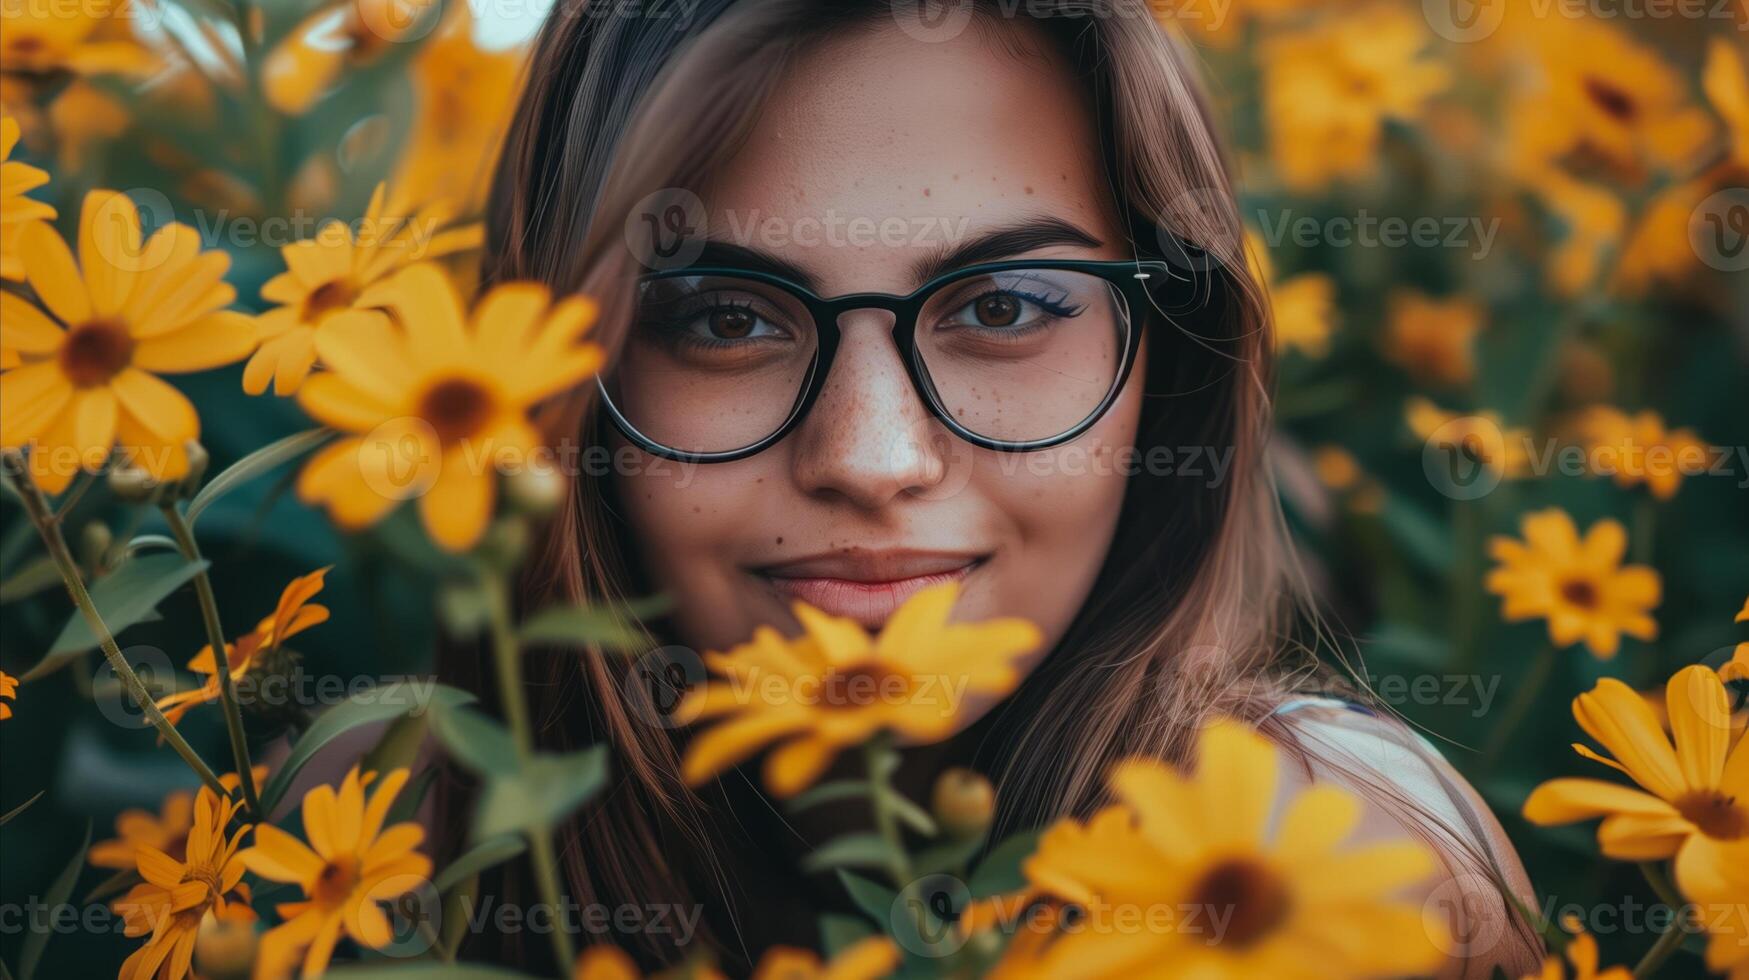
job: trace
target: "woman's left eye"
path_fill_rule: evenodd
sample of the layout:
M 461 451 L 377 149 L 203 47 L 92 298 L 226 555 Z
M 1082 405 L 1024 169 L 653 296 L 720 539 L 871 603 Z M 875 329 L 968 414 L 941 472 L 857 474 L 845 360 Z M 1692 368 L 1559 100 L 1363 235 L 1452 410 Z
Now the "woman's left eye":
M 975 297 L 950 314 L 943 326 L 966 326 L 997 330 L 1016 330 L 1033 326 L 1042 320 L 1073 314 L 1060 303 L 1052 302 L 1048 297 L 1031 296 L 1010 290 L 994 290 Z

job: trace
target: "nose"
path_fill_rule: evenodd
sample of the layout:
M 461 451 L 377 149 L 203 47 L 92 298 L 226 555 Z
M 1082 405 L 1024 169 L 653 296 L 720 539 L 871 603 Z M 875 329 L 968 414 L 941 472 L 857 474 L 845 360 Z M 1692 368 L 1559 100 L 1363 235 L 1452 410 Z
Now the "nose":
M 877 510 L 903 495 L 925 491 L 939 484 L 948 472 L 948 460 L 939 447 L 945 431 L 935 422 L 913 386 L 892 336 L 892 315 L 881 311 L 857 310 L 841 316 L 839 350 L 820 394 L 799 429 L 792 464 L 794 479 L 806 493 L 839 497 L 864 510 Z

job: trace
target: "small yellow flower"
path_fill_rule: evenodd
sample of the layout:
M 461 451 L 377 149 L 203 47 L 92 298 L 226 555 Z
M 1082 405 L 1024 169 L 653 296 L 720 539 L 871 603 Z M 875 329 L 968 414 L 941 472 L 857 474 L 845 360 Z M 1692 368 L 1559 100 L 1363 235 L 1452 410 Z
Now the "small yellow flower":
M 1321 977 L 1348 978 L 1424 974 L 1441 961 L 1441 925 L 1425 917 L 1420 903 L 1397 895 L 1431 877 L 1438 866 L 1427 847 L 1409 840 L 1362 844 L 1352 841 L 1363 815 L 1358 798 L 1332 785 L 1315 785 L 1295 795 L 1275 819 L 1279 753 L 1263 736 L 1236 722 L 1222 720 L 1202 732 L 1194 774 L 1185 776 L 1154 760 L 1130 760 L 1115 767 L 1109 783 L 1117 802 L 1083 822 L 1068 817 L 1051 826 L 1023 868 L 1030 892 L 1084 913 L 1057 934 L 1017 937 L 994 976 L 1005 978 L 1072 976 L 1094 978 L 1146 975 L 1170 962 L 1176 974 L 1213 980 L 1306 975 L 1310 963 Z M 1202 909 L 1165 919 L 1158 911 Z
M 1583 640 L 1596 657 L 1609 660 L 1618 652 L 1622 632 L 1646 641 L 1655 638 L 1658 629 L 1650 612 L 1661 600 L 1661 580 L 1653 568 L 1620 564 L 1626 547 L 1626 532 L 1617 520 L 1596 522 L 1581 539 L 1570 516 L 1556 507 L 1526 515 L 1522 522 L 1524 541 L 1497 535 L 1489 541 L 1489 552 L 1500 564 L 1486 576 L 1486 590 L 1503 598 L 1503 616 L 1507 621 L 1547 618 L 1551 642 L 1562 648 Z
M 114 903 L 114 909 L 123 916 L 125 934 L 130 937 L 150 936 L 146 944 L 127 958 L 120 971 L 118 980 L 178 980 L 189 975 L 196 941 L 202 924 L 208 917 L 253 921 L 248 888 L 240 883 L 246 869 L 237 852 L 249 825 L 226 832 L 240 804 L 202 787 L 194 800 L 192 825 L 188 832 L 183 857 L 176 858 L 143 841 L 135 846 L 134 861 L 144 881 Z
M 418 39 L 409 35 L 424 27 L 424 20 L 437 5 L 436 0 L 347 0 L 326 6 L 304 19 L 269 53 L 262 66 L 262 82 L 267 102 L 285 115 L 301 116 L 340 78 L 344 68 L 369 63 L 401 41 Z
M 1737 644 L 1734 651 L 1733 658 L 1719 669 L 1720 677 L 1727 682 L 1736 681 L 1749 681 L 1749 642 Z M 1746 599 L 1743 609 L 1736 615 L 1734 621 L 1738 623 L 1749 622 L 1749 599 Z
M 316 337 L 322 325 L 335 315 L 350 310 L 371 308 L 368 291 L 419 259 L 436 258 L 480 245 L 481 229 L 478 224 L 447 228 L 454 216 L 450 205 L 440 201 L 400 211 L 385 208 L 386 187 L 378 184 L 357 230 L 338 220 L 326 223 L 313 238 L 299 241 L 280 249 L 287 270 L 261 286 L 262 300 L 279 305 L 256 317 L 259 347 L 246 366 L 242 383 L 246 394 L 262 394 L 272 382 L 276 395 L 296 394 L 316 362 Z
M 1425 442 L 1436 437 L 1457 446 L 1478 463 L 1508 479 L 1522 478 L 1530 473 L 1530 433 L 1524 428 L 1507 427 L 1497 412 L 1489 411 L 1466 415 L 1441 409 L 1428 399 L 1418 396 L 1408 400 L 1405 407 L 1405 422 L 1417 438 Z
M 727 718 L 694 738 L 684 754 L 683 776 L 696 786 L 774 742 L 786 742 L 766 757 L 765 784 L 776 796 L 789 797 L 813 783 L 839 752 L 887 731 L 916 742 L 936 742 L 952 734 L 970 696 L 998 697 L 1011 691 L 1020 679 L 1014 662 L 1043 641 L 1036 626 L 1010 617 L 971 625 L 947 622 L 958 592 L 957 583 L 947 583 L 919 591 L 894 612 L 876 638 L 851 620 L 830 616 L 800 602 L 792 608 L 805 633 L 790 641 L 768 626 L 758 628 L 750 641 L 725 653 L 707 652 L 704 665 L 720 679 L 690 693 L 678 709 L 680 718 Z
M 299 885 L 307 900 L 278 904 L 277 911 L 283 922 L 262 936 L 257 976 L 280 977 L 302 962 L 302 977 L 317 977 L 325 971 L 342 932 L 365 947 L 378 950 L 393 940 L 391 924 L 377 903 L 397 898 L 427 882 L 432 869 L 431 860 L 416 850 L 425 838 L 423 828 L 414 821 L 383 827 L 387 813 L 410 775 L 405 768 L 388 773 L 366 800 L 365 787 L 376 774 L 361 775 L 356 765 L 344 779 L 337 794 L 333 787 L 319 785 L 304 796 L 302 803 L 303 828 L 310 844 L 266 823 L 255 827 L 254 844 L 239 855 L 250 871 L 268 880 Z
M 1247 256 L 1254 275 L 1268 292 L 1276 347 L 1281 350 L 1297 350 L 1309 357 L 1318 358 L 1327 355 L 1335 321 L 1335 284 L 1332 278 L 1321 273 L 1303 273 L 1278 282 L 1266 244 L 1252 232 L 1246 231 Z
M 144 845 L 173 856 L 181 856 L 185 839 L 194 821 L 194 792 L 176 791 L 164 796 L 158 816 L 139 809 L 128 809 L 119 814 L 115 819 L 116 838 L 94 843 L 87 854 L 92 866 L 119 869 L 135 868 L 134 854 L 137 848 Z
M 752 980 L 878 980 L 893 973 L 900 961 L 899 949 L 892 940 L 883 936 L 874 936 L 857 941 L 842 950 L 828 962 L 823 962 L 819 955 L 809 950 L 787 947 L 774 947 L 764 952 L 752 975 Z
M 1595 938 L 1589 934 L 1577 930 L 1578 922 L 1569 922 L 1568 929 L 1574 933 L 1565 950 L 1566 961 L 1572 965 L 1571 980 L 1632 980 L 1633 975 L 1629 968 L 1618 966 L 1599 971 L 1599 951 Z M 1563 980 L 1568 977 L 1561 957 L 1553 954 L 1546 957 L 1542 970 L 1535 974 L 1526 975 L 1522 980 Z
M 490 520 L 496 499 L 495 467 L 505 461 L 528 464 L 539 440 L 527 417 L 532 405 L 588 379 L 602 364 L 602 349 L 581 340 L 595 320 L 595 303 L 579 295 L 552 302 L 544 285 L 511 282 L 496 287 L 476 304 L 470 320 L 451 282 L 435 264 L 422 263 L 403 270 L 379 292 L 401 326 L 376 312 L 346 312 L 328 321 L 318 336 L 317 351 L 330 370 L 312 377 L 299 393 L 299 404 L 317 421 L 351 434 L 320 450 L 299 475 L 296 492 L 304 502 L 323 505 L 344 529 L 373 525 L 401 500 L 416 495 L 424 527 L 438 546 L 456 553 L 474 546 Z
M 1691 429 L 1666 429 L 1663 419 L 1655 412 L 1648 410 L 1631 416 L 1611 406 L 1593 406 L 1580 416 L 1576 427 L 1587 448 L 1596 475 L 1613 477 L 1618 485 L 1628 489 L 1643 482 L 1658 500 L 1667 500 L 1674 496 L 1687 472 L 1704 472 L 1710 464 L 1709 449 Z
M 77 4 L 55 3 L 44 0 L 0 0 L 0 60 L 6 72 L 40 75 L 64 70 L 80 74 L 120 74 L 140 77 L 157 68 L 157 58 L 132 39 L 128 13 L 133 9 L 118 0 L 94 0 Z
M 23 266 L 17 251 L 18 236 L 27 222 L 54 219 L 57 211 L 50 205 L 29 197 L 28 192 L 47 184 L 50 178 L 45 171 L 24 162 L 9 160 L 20 138 L 19 123 L 9 115 L 0 115 L 0 170 L 0 279 L 19 281 L 24 278 Z M 0 368 L 16 366 L 18 355 L 7 346 L 0 344 Z
M 40 221 L 26 224 L 20 238 L 27 280 L 47 311 L 12 293 L 0 293 L 0 318 L 4 318 L 7 346 L 20 352 L 25 363 L 6 372 L 0 388 L 0 447 L 31 447 L 32 475 L 46 492 L 60 492 L 79 469 L 98 470 L 118 443 L 130 461 L 160 479 L 175 479 L 188 471 L 185 443 L 199 437 L 199 420 L 191 401 L 156 374 L 206 370 L 240 360 L 254 348 L 253 331 L 246 315 L 226 310 L 235 292 L 223 279 L 231 261 L 224 251 L 201 251 L 198 232 L 180 223 L 167 224 L 142 244 L 138 210 L 125 194 L 95 190 L 85 197 L 78 236 L 79 262 L 53 227 Z
M 1740 731 L 1733 735 L 1727 692 L 1716 672 L 1696 664 L 1674 674 L 1666 686 L 1666 711 L 1674 738 L 1665 735 L 1655 715 L 1629 686 L 1607 677 L 1573 701 L 1573 713 L 1581 728 L 1609 754 L 1602 754 L 1576 743 L 1575 752 L 1626 774 L 1639 788 L 1588 778 L 1558 778 L 1541 784 L 1524 803 L 1524 817 L 1541 826 L 1564 824 L 1602 817 L 1597 836 L 1603 854 L 1619 860 L 1654 861 L 1675 857 L 1677 882 L 1685 888 L 1714 880 L 1731 847 L 1749 839 L 1749 754 Z
M 1451 386 L 1466 384 L 1475 376 L 1474 340 L 1485 324 L 1485 314 L 1479 303 L 1460 297 L 1437 300 L 1416 292 L 1403 292 L 1391 296 L 1385 347 L 1386 358 L 1402 367 L 1415 377 L 1438 385 Z
M 18 679 L 0 669 L 0 720 L 6 720 L 11 718 L 13 714 L 12 704 L 7 702 L 15 702 L 17 697 Z
M 329 609 L 309 601 L 322 589 L 328 566 L 307 575 L 293 579 L 284 590 L 274 613 L 260 621 L 255 629 L 227 646 L 227 656 L 232 682 L 240 681 L 261 657 L 278 649 L 286 639 L 329 619 Z M 217 700 L 221 693 L 216 661 L 210 643 L 186 664 L 190 671 L 207 676 L 199 687 L 165 696 L 156 704 L 172 724 L 179 723 L 182 717 L 195 706 Z
M 1452 75 L 1446 66 L 1423 56 L 1431 36 L 1423 19 L 1393 6 L 1379 5 L 1274 37 L 1262 46 L 1263 102 L 1270 152 L 1282 182 L 1294 191 L 1316 190 L 1337 179 L 1363 176 L 1372 170 L 1386 121 L 1417 119 L 1430 99 L 1448 86 Z
M 1749 980 L 1749 929 L 1744 924 L 1743 911 L 1749 904 L 1749 841 L 1739 841 L 1720 848 L 1719 861 L 1709 866 L 1692 868 L 1689 880 L 1682 883 L 1683 896 L 1696 905 L 1696 917 L 1709 936 L 1705 956 L 1708 970 L 1733 980 Z
M 1723 37 L 1715 37 L 1710 41 L 1703 79 L 1704 90 L 1718 113 L 1725 121 L 1729 134 L 1732 160 L 1740 166 L 1749 167 L 1749 74 L 1742 51 Z

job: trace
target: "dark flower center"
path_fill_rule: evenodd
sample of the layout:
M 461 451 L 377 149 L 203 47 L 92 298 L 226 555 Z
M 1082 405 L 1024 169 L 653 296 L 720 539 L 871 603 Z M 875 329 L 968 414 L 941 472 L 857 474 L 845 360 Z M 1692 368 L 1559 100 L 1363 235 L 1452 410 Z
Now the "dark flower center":
M 349 898 L 357 883 L 359 870 L 356 858 L 343 855 L 335 858 L 326 863 L 318 876 L 310 896 L 316 903 L 324 905 L 337 905 Z
M 67 336 L 58 354 L 64 374 L 75 386 L 83 388 L 103 385 L 130 365 L 136 344 L 124 325 L 99 319 L 76 327 Z
M 1603 112 L 1618 121 L 1625 123 L 1633 120 L 1637 113 L 1637 106 L 1631 94 L 1612 84 L 1594 77 L 1587 77 L 1584 81 L 1584 88 L 1587 95 Z
M 820 679 L 816 691 L 803 690 L 802 695 L 812 706 L 833 709 L 850 709 L 867 707 L 883 701 L 904 695 L 903 678 L 876 664 L 868 663 L 828 671 Z
M 448 444 L 476 434 L 491 419 L 494 401 L 490 393 L 477 382 L 464 378 L 452 378 L 437 383 L 426 391 L 420 402 L 419 415 L 430 424 L 441 442 Z
M 1599 596 L 1595 584 L 1587 580 L 1576 579 L 1563 582 L 1560 588 L 1561 597 L 1570 604 L 1588 610 L 1597 608 L 1599 601 Z
M 1718 791 L 1699 791 L 1685 796 L 1675 801 L 1676 808 L 1683 818 L 1694 824 L 1708 837 L 1720 840 L 1737 840 L 1749 835 L 1749 809 L 1739 806 L 1735 798 Z
M 345 280 L 332 280 L 321 285 L 307 295 L 303 303 L 301 321 L 305 323 L 314 324 L 329 313 L 350 307 L 356 298 L 356 292 L 350 283 Z
M 1247 859 L 1231 859 L 1218 864 L 1205 874 L 1192 891 L 1191 904 L 1215 923 L 1226 922 L 1225 928 L 1214 933 L 1207 942 L 1241 949 L 1257 943 L 1287 920 L 1291 907 L 1291 896 L 1285 883 L 1273 870 L 1255 861 Z

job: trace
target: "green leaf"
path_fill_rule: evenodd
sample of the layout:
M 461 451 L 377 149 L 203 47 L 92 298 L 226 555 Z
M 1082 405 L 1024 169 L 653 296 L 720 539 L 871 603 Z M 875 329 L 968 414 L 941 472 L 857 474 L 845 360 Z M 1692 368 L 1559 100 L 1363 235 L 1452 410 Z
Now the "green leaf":
M 443 708 L 471 702 L 475 698 L 472 694 L 446 685 L 403 681 L 363 691 L 320 715 L 293 746 L 285 761 L 275 772 L 261 792 L 261 801 L 264 812 L 271 813 L 278 805 L 299 771 L 325 746 L 341 735 L 358 727 L 421 712 L 432 707 Z
M 428 767 L 411 774 L 408 782 L 396 798 L 385 816 L 385 826 L 414 821 L 421 806 L 438 773 L 435 767 Z
M 380 964 L 364 964 L 338 967 L 325 972 L 324 976 L 349 978 L 349 980 L 506 980 L 511 977 L 526 980 L 530 975 L 494 967 L 470 964 L 421 962 L 384 965 Z
M 207 561 L 189 563 L 179 554 L 157 554 L 129 560 L 113 573 L 95 581 L 89 590 L 92 601 L 112 636 L 117 636 L 128 627 L 145 620 L 160 602 L 208 566 Z M 75 656 L 98 646 L 99 641 L 81 612 L 75 610 L 46 656 L 20 679 L 26 681 L 35 680 L 71 663 Z
M 549 608 L 531 616 L 521 627 L 520 638 L 524 644 L 579 645 L 586 644 L 621 650 L 641 648 L 649 643 L 648 635 L 636 624 L 666 611 L 669 604 L 664 597 L 655 597 L 615 606 Z
M 0 581 L 0 604 L 18 601 L 43 591 L 61 582 L 57 564 L 49 556 L 41 556 Z
M 88 821 L 83 841 L 75 853 L 43 895 L 43 907 L 52 913 L 68 901 L 84 865 L 91 838 L 91 826 Z M 30 928 L 20 945 L 18 980 L 32 980 L 48 940 L 55 930 L 48 928 Z
M 0 816 L 0 826 L 3 826 L 25 811 L 40 799 L 46 791 L 40 790 L 27 800 Z
M 901 858 L 880 835 L 872 833 L 856 833 L 839 837 L 823 845 L 805 858 L 803 864 L 804 871 L 813 872 L 834 868 L 859 866 L 872 867 L 885 867 L 897 858 Z
M 1034 830 L 1016 834 L 997 844 L 977 867 L 967 884 L 972 898 L 980 899 L 1018 891 L 1027 884 L 1021 869 L 1022 862 L 1036 850 L 1040 831 Z
M 545 833 L 597 793 L 607 780 L 606 746 L 596 746 L 582 752 L 563 755 L 539 755 L 530 760 L 522 770 L 490 778 L 479 804 L 471 839 L 478 842 L 510 832 Z
M 921 875 L 959 871 L 981 850 L 987 838 L 984 833 L 971 837 L 949 841 L 926 850 L 917 855 L 913 863 L 916 870 Z
M 936 837 L 939 832 L 934 821 L 929 814 L 916 804 L 898 793 L 894 792 L 889 795 L 888 804 L 900 820 L 906 823 L 919 833 L 928 837 Z
M 192 529 L 202 513 L 216 501 L 250 480 L 280 466 L 313 449 L 333 435 L 332 431 L 324 428 L 316 428 L 282 438 L 250 453 L 211 479 L 189 503 L 186 513 L 186 521 Z
M 824 953 L 829 960 L 851 945 L 873 935 L 873 931 L 868 924 L 854 917 L 827 913 L 820 917 L 819 926 Z
M 518 856 L 526 850 L 526 838 L 520 834 L 510 833 L 485 840 L 466 851 L 436 876 L 434 886 L 439 893 L 445 893 L 458 884 L 469 878 Z
M 792 813 L 798 813 L 818 805 L 841 800 L 867 796 L 868 784 L 860 780 L 837 780 L 819 784 L 798 795 L 788 802 L 787 807 Z
M 877 924 L 885 924 L 890 918 L 893 904 L 897 897 L 897 892 L 887 887 L 839 868 L 837 875 L 855 905 Z
M 520 765 L 512 735 L 502 725 L 478 711 L 456 706 L 433 711 L 432 730 L 451 758 L 476 775 L 489 776 L 516 771 Z

